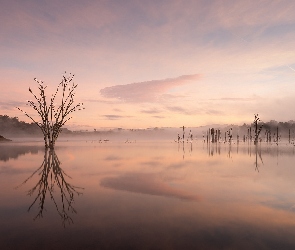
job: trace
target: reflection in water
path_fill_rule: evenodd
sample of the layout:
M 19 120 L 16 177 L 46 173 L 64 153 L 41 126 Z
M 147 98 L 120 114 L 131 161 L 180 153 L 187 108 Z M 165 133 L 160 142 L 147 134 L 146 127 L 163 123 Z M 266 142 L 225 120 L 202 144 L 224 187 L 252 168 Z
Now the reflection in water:
M 262 164 L 263 164 L 263 162 L 261 154 L 261 147 L 258 148 L 258 146 L 256 143 L 255 148 L 255 164 L 254 162 L 255 166 L 255 171 L 259 172 L 259 168 L 260 164 L 258 164 L 258 155 Z
M 43 149 L 45 147 L 35 146 L 22 146 L 10 145 L 4 144 L 6 145 L 0 145 L 0 161 L 4 161 L 5 162 L 10 160 L 11 159 L 17 159 L 19 155 L 24 155 L 28 153 L 35 154 L 37 154 L 39 150 Z
M 158 143 L 145 142 L 129 143 L 111 143 L 95 145 L 78 142 L 65 142 L 57 153 L 63 165 L 54 156 L 45 155 L 44 160 L 51 163 L 44 163 L 24 186 L 11 193 L 12 188 L 20 184 L 36 170 L 31 170 L 30 175 L 23 171 L 31 166 L 32 162 L 42 163 L 44 154 L 31 155 L 27 157 L 21 157 L 8 163 L 0 162 L 0 166 L 20 170 L 17 174 L 12 175 L 5 172 L 0 174 L 0 235 L 1 249 L 160 249 L 295 249 L 295 187 L 294 148 L 284 144 L 274 145 L 262 143 L 256 147 L 240 141 L 239 145 L 232 141 L 231 148 L 228 143 L 211 143 L 209 153 L 206 143 L 172 143 L 167 141 Z M 79 217 L 69 212 L 67 200 L 64 198 L 64 209 L 73 219 L 75 224 L 64 229 L 60 224 L 61 216 L 57 215 L 54 207 L 57 202 L 60 215 L 63 210 L 59 187 L 54 178 L 70 180 L 63 172 L 70 173 L 74 180 L 79 179 L 79 185 L 88 189 L 87 195 L 79 198 L 79 204 L 73 204 L 79 213 Z M 53 213 L 43 213 L 44 217 L 33 224 L 32 217 L 43 215 L 39 210 L 43 205 L 43 211 L 51 209 Z M 54 192 L 55 203 L 49 199 L 51 183 L 55 183 Z M 23 195 L 23 188 L 35 190 L 29 192 L 33 197 Z M 47 197 L 42 206 L 43 189 Z M 256 151 L 259 174 L 254 169 L 256 165 Z M 24 213 L 25 208 L 31 206 L 30 213 Z M 63 191 L 70 197 L 64 183 Z M 45 183 L 39 183 L 40 179 L 45 179 Z M 73 197 L 78 196 L 73 190 Z M 55 161 L 55 166 L 50 165 Z
M 102 179 L 100 184 L 104 187 L 108 188 L 136 193 L 146 194 L 160 196 L 177 198 L 181 200 L 194 201 L 200 201 L 201 197 L 171 186 L 157 174 L 134 173 L 127 174 L 121 175 L 117 177 L 107 177 Z
M 178 153 L 181 145 L 182 147 L 182 157 L 184 161 L 186 151 L 185 150 L 185 144 L 189 145 L 189 149 L 188 150 L 189 154 L 191 155 L 191 154 L 193 150 L 193 142 L 191 141 L 186 141 L 188 142 L 182 141 L 184 142 L 178 142 Z
M 83 189 L 76 186 L 71 185 L 65 178 L 72 178 L 64 172 L 60 166 L 61 164 L 54 150 L 45 150 L 44 157 L 43 161 L 40 167 L 35 171 L 19 186 L 17 188 L 28 182 L 32 177 L 36 175 L 40 176 L 40 178 L 36 185 L 28 191 L 28 195 L 32 196 L 36 195 L 35 199 L 29 207 L 28 211 L 30 211 L 33 206 L 38 202 L 38 212 L 34 219 L 34 220 L 39 217 L 43 217 L 43 213 L 45 206 L 45 202 L 46 196 L 48 193 L 55 206 L 58 213 L 61 218 L 63 226 L 65 226 L 66 222 L 73 223 L 73 220 L 69 214 L 70 213 L 77 213 L 73 206 L 74 200 L 74 194 L 78 195 L 83 194 L 76 189 Z M 53 193 L 58 190 L 60 192 L 58 196 Z M 61 201 L 56 197 L 60 197 Z M 61 202 L 61 205 L 58 204 Z
M 208 156 L 211 157 L 224 154 L 226 154 L 227 158 L 232 159 L 240 154 L 245 154 L 252 158 L 253 154 L 255 158 L 254 166 L 255 164 L 255 171 L 259 172 L 260 164 L 265 165 L 262 158 L 262 154 L 271 156 L 272 157 L 276 157 L 276 162 L 278 166 L 278 160 L 280 156 L 284 157 L 286 155 L 291 156 L 295 156 L 295 150 L 293 144 L 281 144 L 273 143 L 275 144 L 265 143 L 260 143 L 253 146 L 251 143 L 246 143 L 242 144 L 238 142 L 232 143 L 206 143 L 206 148 Z M 182 158 L 184 159 L 186 149 L 187 148 L 191 156 L 193 149 L 193 143 L 189 143 L 189 146 L 185 147 L 185 143 L 182 143 L 182 151 L 183 153 Z M 203 151 L 205 148 L 205 142 L 203 142 Z M 180 147 L 178 142 L 178 152 Z
M 260 156 L 261 158 L 261 154 L 266 154 L 275 157 L 279 157 L 279 155 L 295 155 L 295 150 L 293 146 L 291 144 L 289 145 L 281 144 L 283 145 L 272 144 L 268 144 L 260 143 L 255 146 L 252 146 L 252 144 L 246 143 L 243 144 L 239 143 L 210 143 L 212 144 L 207 143 L 207 150 L 208 156 L 221 155 L 223 150 L 226 155 L 227 153 L 228 158 L 232 158 L 233 153 L 240 154 L 248 154 L 250 157 L 258 151 L 259 158 Z

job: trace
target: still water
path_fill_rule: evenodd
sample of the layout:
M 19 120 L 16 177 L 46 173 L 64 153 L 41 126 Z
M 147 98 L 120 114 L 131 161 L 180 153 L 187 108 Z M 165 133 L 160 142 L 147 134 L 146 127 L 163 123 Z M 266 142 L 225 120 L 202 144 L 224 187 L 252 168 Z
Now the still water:
M 55 151 L 45 151 L 42 142 L 0 144 L 0 249 L 295 249 L 295 159 L 294 146 L 283 144 L 279 145 L 261 144 L 257 146 L 245 144 L 210 144 L 198 142 L 180 144 L 173 142 L 135 142 L 131 143 L 117 142 L 79 141 L 81 142 L 59 142 Z

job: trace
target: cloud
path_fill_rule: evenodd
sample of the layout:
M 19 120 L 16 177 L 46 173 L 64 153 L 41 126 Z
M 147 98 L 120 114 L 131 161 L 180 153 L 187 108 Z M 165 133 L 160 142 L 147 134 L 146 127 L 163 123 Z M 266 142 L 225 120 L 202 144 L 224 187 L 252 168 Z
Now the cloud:
M 154 108 L 154 109 L 145 110 L 141 110 L 140 112 L 146 114 L 148 114 L 153 115 L 151 117 L 159 119 L 162 119 L 167 118 L 165 116 L 161 115 L 156 115 L 158 114 L 164 112 L 159 110 L 159 109 Z
M 179 106 L 169 106 L 165 108 L 168 108 L 166 109 L 172 112 L 184 114 L 191 114 L 191 112 L 190 112 L 186 109 Z
M 223 1 L 218 3 L 217 11 L 215 13 L 220 24 L 224 27 L 230 27 L 253 26 L 265 26 L 276 25 L 284 23 L 289 23 L 294 21 L 294 14 L 293 14 L 295 5 L 294 2 L 286 0 L 271 1 L 259 0 L 253 0 L 251 1 L 243 1 L 227 2 Z
M 87 0 L 86 3 L 53 0 L 45 5 L 34 1 L 7 1 L 0 9 L 0 22 L 4 24 L 0 28 L 3 59 L 1 63 L 1 86 L 8 86 L 1 89 L 1 101 L 13 96 L 15 100 L 27 99 L 27 87 L 35 76 L 40 77 L 49 81 L 57 78 L 51 73 L 69 69 L 77 74 L 79 84 L 78 97 L 82 92 L 82 98 L 89 99 L 87 109 L 79 114 L 80 121 L 91 122 L 94 127 L 101 126 L 97 117 L 93 116 L 93 111 L 108 114 L 121 114 L 112 107 L 118 107 L 129 114 L 141 118 L 120 120 L 122 127 L 144 127 L 151 122 L 152 116 L 166 116 L 168 125 L 176 125 L 179 119 L 191 119 L 180 111 L 175 110 L 176 117 L 161 106 L 161 112 L 148 115 L 135 114 L 138 110 L 151 108 L 147 107 L 123 106 L 122 100 L 130 103 L 151 102 L 172 106 L 183 106 L 192 115 L 199 114 L 196 118 L 202 124 L 214 122 L 214 112 L 206 112 L 207 108 L 222 110 L 225 115 L 216 117 L 223 122 L 227 120 L 244 120 L 245 109 L 247 113 L 260 112 L 255 104 L 245 100 L 224 99 L 216 100 L 217 104 L 203 105 L 199 103 L 210 98 L 224 97 L 230 92 L 232 97 L 236 89 L 240 96 L 250 96 L 254 93 L 272 98 L 278 96 L 283 98 L 282 87 L 272 90 L 274 86 L 279 86 L 288 81 L 292 87 L 293 68 L 295 55 L 293 48 L 295 35 L 294 28 L 294 12 L 295 2 L 287 0 L 269 1 L 265 0 L 235 1 L 183 1 L 176 0 L 155 2 L 151 1 L 138 1 L 128 4 L 118 3 L 115 8 L 109 1 L 92 2 Z M 140 81 L 193 74 L 198 72 L 207 74 L 201 86 L 196 82 L 187 86 L 164 83 L 170 79 L 145 82 Z M 15 105 L 1 104 L 0 111 L 10 115 L 24 116 L 18 110 L 12 111 Z M 110 117 L 104 120 L 104 126 L 111 126 L 121 118 Z M 94 92 L 95 87 L 97 92 L 102 89 L 102 96 Z M 292 95 L 294 88 L 287 88 Z M 157 119 L 160 123 L 164 125 L 164 120 Z M 276 71 L 277 67 L 282 67 L 282 71 Z M 230 104 L 235 104 L 234 111 Z M 131 83 L 120 86 L 113 85 Z
M 192 75 L 186 75 L 180 76 L 176 78 L 169 78 L 162 80 L 155 80 L 143 82 L 134 83 L 123 85 L 117 85 L 105 88 L 100 90 L 101 95 L 107 98 L 115 98 L 127 102 L 154 102 L 158 100 L 161 95 L 166 93 L 169 90 L 175 87 L 181 86 L 191 81 L 195 81 L 201 78 L 201 74 L 196 74 Z
M 132 116 L 128 116 L 114 115 L 103 115 L 103 117 L 107 118 L 109 120 L 116 120 L 125 118 L 129 118 Z
M 115 108 L 114 107 L 113 111 L 118 112 L 123 112 L 121 109 Z
M 63 41 L 69 44 L 76 42 L 81 39 L 88 40 L 89 44 L 91 39 L 85 39 L 86 35 L 89 38 L 94 37 L 91 30 L 100 31 L 107 25 L 111 25 L 120 16 L 111 7 L 99 2 L 87 1 L 82 3 L 78 1 L 64 1 L 62 2 L 53 0 L 49 2 L 45 5 L 37 1 L 32 2 L 30 1 L 26 2 L 10 1 L 4 4 L 2 12 L 0 9 L 0 21 L 5 24 L 1 28 L 8 36 L 8 40 L 10 37 L 12 43 L 25 41 L 27 44 L 31 37 L 31 44 L 37 41 L 42 42 L 46 45 L 50 42 L 55 41 Z M 77 37 L 77 33 L 82 33 L 84 37 Z M 12 41 L 12 37 L 18 41 Z M 22 35 L 22 40 L 18 38 Z M 70 37 L 76 39 L 68 39 Z M 96 13 L 100 10 L 99 14 Z
M 138 193 L 145 194 L 177 198 L 182 200 L 195 201 L 199 201 L 200 197 L 188 193 L 188 192 L 178 189 L 172 187 L 166 183 L 154 174 L 131 173 L 129 174 L 122 175 L 118 177 L 108 177 L 101 180 L 101 186 L 117 190 L 121 190 Z
M 25 106 L 25 102 L 13 101 L 8 101 L 6 102 L 0 101 L 0 109 L 7 110 L 13 110 L 17 107 L 21 107 Z
M 258 98 L 236 98 L 226 97 L 224 98 L 218 98 L 210 99 L 208 100 L 219 101 L 253 101 L 257 99 Z
M 223 115 L 226 114 L 222 111 L 212 109 L 208 109 L 205 113 L 209 115 Z
M 86 102 L 97 103 L 112 105 L 118 104 L 119 102 L 120 101 L 106 100 L 93 99 L 89 99 L 85 100 L 84 98 L 83 102 L 86 103 Z
M 153 109 L 145 110 L 141 110 L 141 113 L 150 114 L 156 114 L 161 113 L 161 111 L 155 108 Z
M 167 117 L 163 116 L 160 116 L 156 115 L 151 117 L 154 117 L 152 118 L 163 119 Z

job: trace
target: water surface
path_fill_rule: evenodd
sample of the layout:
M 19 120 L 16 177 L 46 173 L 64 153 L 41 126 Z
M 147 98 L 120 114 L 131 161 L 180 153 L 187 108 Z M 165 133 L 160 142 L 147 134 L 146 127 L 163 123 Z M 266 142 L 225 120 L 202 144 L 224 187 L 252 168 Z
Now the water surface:
M 165 142 L 114 142 L 83 141 L 79 142 L 60 142 L 54 152 L 45 151 L 41 142 L 0 144 L 0 215 L 1 230 L 0 235 L 1 249 L 295 249 L 295 189 L 294 146 L 283 144 L 279 145 L 261 144 L 255 147 L 246 143 L 234 144 L 179 143 Z

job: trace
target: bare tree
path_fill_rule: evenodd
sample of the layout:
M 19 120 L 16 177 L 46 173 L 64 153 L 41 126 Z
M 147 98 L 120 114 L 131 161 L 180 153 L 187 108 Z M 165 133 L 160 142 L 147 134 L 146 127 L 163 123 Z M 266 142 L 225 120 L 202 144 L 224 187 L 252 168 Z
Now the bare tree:
M 73 79 L 75 75 L 71 74 L 68 76 L 63 75 L 63 79 L 58 85 L 55 93 L 51 97 L 49 102 L 47 101 L 45 93 L 46 86 L 44 86 L 43 81 L 40 81 L 35 78 L 34 80 L 38 83 L 39 95 L 34 94 L 30 87 L 29 91 L 34 97 L 35 101 L 29 100 L 28 101 L 27 105 L 31 106 L 38 114 L 42 121 L 37 121 L 29 114 L 18 107 L 17 108 L 21 111 L 35 123 L 40 128 L 42 132 L 44 137 L 45 147 L 48 148 L 53 149 L 56 141 L 59 135 L 64 124 L 72 118 L 71 113 L 78 110 L 84 109 L 83 103 L 74 104 L 75 91 L 78 85 L 74 83 Z M 55 104 L 55 101 L 59 98 L 60 103 L 59 105 Z M 59 95 L 57 94 L 62 93 Z

